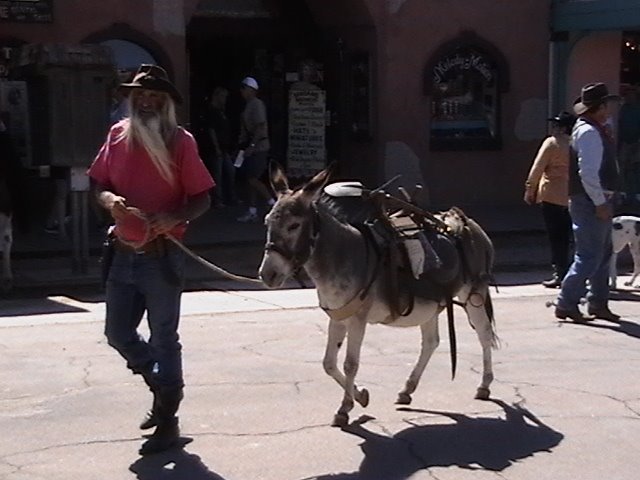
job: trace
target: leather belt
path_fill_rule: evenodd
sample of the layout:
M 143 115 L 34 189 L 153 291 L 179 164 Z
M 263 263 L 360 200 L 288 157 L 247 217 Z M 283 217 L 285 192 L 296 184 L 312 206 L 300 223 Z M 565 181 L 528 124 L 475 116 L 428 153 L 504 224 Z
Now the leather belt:
M 160 257 L 166 254 L 168 245 L 166 240 L 162 237 L 158 237 L 140 246 L 135 248 L 123 242 L 116 238 L 114 245 L 117 250 L 129 253 L 134 253 L 140 255 L 144 255 Z

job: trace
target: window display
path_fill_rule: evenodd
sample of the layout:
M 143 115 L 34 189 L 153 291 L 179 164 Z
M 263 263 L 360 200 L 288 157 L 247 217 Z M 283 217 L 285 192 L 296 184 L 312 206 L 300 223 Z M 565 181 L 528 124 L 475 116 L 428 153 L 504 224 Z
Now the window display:
M 499 147 L 499 105 L 498 70 L 492 58 L 475 47 L 458 47 L 439 59 L 434 65 L 432 71 L 430 139 L 432 150 L 449 149 L 490 149 Z

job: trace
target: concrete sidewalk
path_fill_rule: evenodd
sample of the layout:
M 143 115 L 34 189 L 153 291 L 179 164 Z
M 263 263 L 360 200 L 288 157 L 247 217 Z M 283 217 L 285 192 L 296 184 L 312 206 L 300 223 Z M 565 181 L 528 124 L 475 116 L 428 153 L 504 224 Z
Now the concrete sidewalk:
M 14 292 L 10 295 L 17 296 L 62 293 L 68 293 L 75 289 L 100 290 L 100 275 L 99 256 L 103 233 L 93 229 L 90 241 L 91 253 L 86 274 L 74 272 L 70 242 L 35 232 L 28 236 L 16 238 L 13 264 L 14 278 Z M 262 255 L 265 238 L 265 226 L 259 223 L 243 224 L 235 221 L 236 216 L 243 211 L 241 207 L 232 207 L 219 210 L 211 210 L 191 225 L 184 242 L 189 247 L 209 261 L 233 273 L 256 278 Z M 551 271 L 548 240 L 542 224 L 541 215 L 537 208 L 525 206 L 514 208 L 487 208 L 469 209 L 469 215 L 477 219 L 490 235 L 496 249 L 495 272 L 517 272 L 537 270 Z M 229 281 L 192 260 L 187 260 L 187 284 L 190 289 L 205 288 L 243 289 L 250 288 L 250 284 Z M 621 266 L 628 269 L 631 264 L 629 254 L 625 252 L 618 258 Z
M 467 480 L 489 479 L 628 480 L 637 479 L 640 408 L 637 373 L 640 367 L 638 294 L 628 290 L 617 294 L 611 308 L 625 316 L 619 323 L 597 321 L 586 325 L 556 322 L 545 305 L 555 294 L 538 286 L 542 273 L 498 274 L 499 292 L 494 294 L 500 349 L 494 352 L 495 379 L 490 402 L 472 400 L 480 378 L 481 359 L 478 341 L 461 313 L 456 309 L 458 340 L 458 375 L 452 383 L 444 324 L 442 344 L 433 356 L 410 407 L 397 408 L 393 403 L 419 353 L 419 330 L 371 326 L 367 331 L 357 380 L 370 391 L 371 405 L 353 409 L 350 426 L 342 430 L 328 426 L 341 400 L 340 388 L 321 369 L 327 326 L 326 316 L 318 309 L 314 290 L 189 292 L 184 295 L 181 335 L 184 348 L 186 396 L 180 411 L 184 447 L 141 459 L 136 453 L 142 440 L 137 424 L 151 397 L 138 377 L 130 375 L 115 352 L 106 345 L 102 332 L 103 305 L 98 295 L 5 301 L 0 307 L 0 427 L 0 473 L 2 480 L 138 479 L 145 480 Z
M 98 289 L 100 280 L 99 256 L 103 233 L 97 230 L 91 230 L 89 267 L 85 273 L 74 272 L 70 241 L 32 231 L 30 235 L 16 237 L 13 262 L 14 278 L 14 297 L 44 293 L 65 293 L 75 288 Z M 242 207 L 234 207 L 221 210 L 212 210 L 192 223 L 184 243 L 208 260 L 231 272 L 244 276 L 255 277 L 260 263 L 265 236 L 265 227 L 261 224 L 242 224 L 235 221 L 235 217 L 242 211 Z M 496 248 L 496 271 L 511 271 L 547 268 L 549 256 L 547 242 L 538 211 L 532 208 L 520 209 L 484 209 L 475 213 L 489 231 Z M 235 285 L 191 260 L 187 260 L 187 278 L 189 288 L 206 288 L 221 284 L 226 288 L 245 288 L 247 284 Z M 527 224 L 531 229 L 523 230 Z

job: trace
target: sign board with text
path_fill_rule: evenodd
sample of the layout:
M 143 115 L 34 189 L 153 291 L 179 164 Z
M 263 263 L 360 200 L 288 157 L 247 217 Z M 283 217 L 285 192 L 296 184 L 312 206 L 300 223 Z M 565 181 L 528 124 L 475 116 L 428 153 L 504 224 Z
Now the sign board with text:
M 53 0 L 0 0 L 0 22 L 40 23 L 51 23 L 53 20 Z
M 326 163 L 325 130 L 326 92 L 322 90 L 298 90 L 292 89 L 289 93 L 289 113 L 288 146 L 287 154 L 288 164 L 287 172 L 291 176 L 304 177 L 311 176 L 324 168 Z

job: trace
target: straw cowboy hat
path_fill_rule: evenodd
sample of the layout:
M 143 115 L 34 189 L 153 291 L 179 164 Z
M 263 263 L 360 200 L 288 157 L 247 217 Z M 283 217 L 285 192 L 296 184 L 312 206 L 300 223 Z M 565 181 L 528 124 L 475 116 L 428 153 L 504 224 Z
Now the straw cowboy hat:
M 621 98 L 617 95 L 609 94 L 607 87 L 604 83 L 592 83 L 582 86 L 581 95 L 575 102 L 573 108 L 576 115 L 581 115 L 588 111 L 591 108 L 611 100 L 617 100 Z
M 167 73 L 163 68 L 156 65 L 142 64 L 139 68 L 133 79 L 130 83 L 124 83 L 119 86 L 127 92 L 133 89 L 144 89 L 164 92 L 169 94 L 176 103 L 182 103 L 182 97 L 175 86 L 169 81 Z

